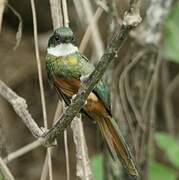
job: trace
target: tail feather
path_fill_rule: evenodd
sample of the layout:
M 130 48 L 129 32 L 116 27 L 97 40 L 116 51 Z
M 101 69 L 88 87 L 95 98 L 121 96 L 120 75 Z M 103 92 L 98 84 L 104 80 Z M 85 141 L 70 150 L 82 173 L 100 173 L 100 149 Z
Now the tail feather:
M 119 131 L 120 130 L 117 130 L 115 123 L 114 125 L 114 120 L 109 116 L 107 116 L 97 121 L 100 128 L 101 132 L 105 139 L 113 156 L 115 159 L 119 159 L 124 167 L 126 168 L 131 175 L 135 176 L 139 175 L 138 174 L 137 168 L 136 168 L 130 152 L 128 147 L 123 137 Z

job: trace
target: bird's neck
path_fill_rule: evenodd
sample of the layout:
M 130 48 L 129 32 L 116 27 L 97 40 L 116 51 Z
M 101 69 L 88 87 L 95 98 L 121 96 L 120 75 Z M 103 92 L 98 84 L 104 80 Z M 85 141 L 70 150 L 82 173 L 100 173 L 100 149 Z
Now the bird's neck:
M 77 46 L 74 45 L 70 43 L 63 43 L 54 47 L 51 47 L 47 48 L 47 53 L 49 54 L 57 57 L 62 56 L 66 56 L 72 54 L 73 54 L 79 51 Z

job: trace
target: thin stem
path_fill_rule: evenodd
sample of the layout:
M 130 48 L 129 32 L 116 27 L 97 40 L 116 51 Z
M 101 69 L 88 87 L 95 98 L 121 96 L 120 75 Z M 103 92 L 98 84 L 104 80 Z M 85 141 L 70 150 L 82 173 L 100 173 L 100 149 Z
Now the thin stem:
M 43 164 L 41 175 L 40 180 L 46 180 L 47 179 L 48 171 L 49 170 L 48 167 L 48 153 L 46 153 L 45 160 Z
M 13 49 L 14 50 L 19 46 L 22 36 L 22 31 L 23 27 L 22 18 L 20 14 L 15 10 L 17 9 L 15 9 L 9 4 L 7 4 L 7 5 L 14 15 L 18 18 L 19 22 L 18 28 L 16 34 L 16 43 Z
M 52 147 L 48 147 L 47 150 L 48 163 L 49 175 L 49 179 L 52 180 L 53 180 L 53 176 L 52 165 L 52 157 L 51 159 L 52 155 L 51 157 L 52 153 Z
M 1 179 L 5 179 L 4 178 L 7 180 L 15 180 L 15 179 L 9 169 L 3 161 L 1 157 L 0 158 L 0 170 L 2 171 L 0 171 L 3 175 L 5 177 Z
M 6 0 L 0 0 L 0 33 L 1 31 L 2 25 L 3 15 L 5 7 Z
M 46 180 L 47 179 L 48 171 L 48 163 L 47 165 L 48 161 L 48 154 L 47 152 L 45 159 L 43 166 L 43 167 L 40 180 Z M 59 100 L 56 108 L 53 120 L 53 124 L 54 124 L 60 115 L 61 113 L 62 115 L 63 109 L 63 105 L 61 101 Z
M 53 25 L 53 29 L 55 29 L 59 27 L 63 26 L 63 18 L 62 13 L 61 0 L 49 0 L 50 3 L 51 13 Z
M 89 160 L 87 147 L 84 132 L 83 125 L 81 119 L 81 115 L 79 119 L 79 117 L 75 117 L 73 121 L 72 122 L 71 126 L 73 133 L 73 137 L 76 148 L 76 155 L 77 163 L 76 167 L 77 171 L 77 178 L 81 179 L 90 180 L 92 179 L 92 173 L 90 167 L 90 162 Z
M 68 142 L 67 134 L 67 130 L 65 130 L 64 133 L 64 140 L 65 150 L 66 164 L 66 170 L 67 180 L 70 180 L 70 168 L 69 157 Z
M 4 162 L 7 163 L 8 163 L 14 160 L 15 159 L 16 159 L 35 149 L 41 145 L 41 141 L 39 140 L 37 140 L 33 142 L 15 151 L 11 153 L 6 157 L 4 158 Z
M 78 18 L 80 19 L 82 26 L 82 27 L 87 26 L 91 23 L 91 21 L 93 18 L 94 14 L 92 6 L 90 0 L 73 0 L 75 7 L 76 10 L 78 14 Z M 91 41 L 92 39 L 92 47 L 94 51 L 96 54 L 97 59 L 101 57 L 104 51 L 104 45 L 100 34 L 99 29 L 96 22 L 94 24 L 92 28 L 92 32 L 93 30 Z M 102 7 L 101 9 L 103 9 Z
M 39 83 L 40 87 L 40 91 L 42 107 L 43 115 L 44 125 L 45 129 L 48 129 L 47 116 L 46 106 L 44 90 L 42 75 L 42 71 L 40 58 L 39 51 L 38 39 L 37 24 L 36 12 L 34 0 L 31 0 L 31 4 L 33 20 L 34 39 L 35 51 L 37 63 L 38 71 Z M 53 180 L 52 171 L 51 154 L 51 152 L 49 148 L 47 150 L 48 162 L 49 174 L 50 180 Z
M 28 107 L 26 103 L 25 99 L 19 96 L 3 82 L 0 79 L 0 95 L 8 101 L 12 106 L 17 114 L 22 120 L 24 123 L 28 128 L 31 132 L 32 134 L 35 138 L 39 138 L 43 133 L 41 129 L 40 129 L 35 121 L 32 117 L 28 110 Z
M 64 26 L 69 27 L 69 19 L 67 5 L 67 1 L 66 0 L 62 0 L 62 6 L 63 12 Z
M 69 154 L 68 143 L 67 130 L 65 130 L 64 133 L 64 141 L 65 149 L 66 165 L 66 170 L 67 180 L 70 180 L 70 167 L 69 158 Z M 64 26 L 69 27 L 69 18 L 68 13 L 67 2 L 66 0 L 62 0 L 62 6 L 63 14 Z M 63 103 L 63 107 L 65 107 L 64 101 Z
M 43 113 L 44 125 L 45 129 L 49 128 L 48 127 L 47 122 L 47 118 L 46 105 L 45 100 L 44 89 L 42 75 L 41 60 L 40 60 L 38 40 L 37 23 L 36 12 L 34 0 L 31 0 L 31 6 L 32 10 L 33 22 L 34 38 L 35 52 L 37 62 L 38 72 L 39 81 L 40 89 L 41 98 L 42 108 Z
M 86 31 L 80 44 L 80 48 L 79 46 L 80 52 L 84 52 L 84 50 L 85 50 L 89 40 L 93 31 L 95 25 L 101 16 L 103 12 L 103 9 L 100 7 L 98 7 L 91 21 L 90 20 L 90 24 L 88 26 Z

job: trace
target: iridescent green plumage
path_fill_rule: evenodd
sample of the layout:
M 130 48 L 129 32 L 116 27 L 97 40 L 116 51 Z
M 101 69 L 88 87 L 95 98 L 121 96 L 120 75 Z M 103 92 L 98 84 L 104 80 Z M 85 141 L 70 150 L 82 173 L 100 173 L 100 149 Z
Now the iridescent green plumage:
M 49 82 L 52 87 L 53 85 L 53 77 L 56 75 L 62 76 L 67 78 L 68 79 L 72 78 L 76 78 L 80 80 L 80 77 L 89 75 L 90 74 L 91 74 L 94 69 L 94 65 L 93 65 L 83 56 L 78 52 L 75 53 L 75 54 L 67 56 L 68 57 L 56 57 L 52 55 L 47 54 L 46 57 L 46 65 L 48 77 Z M 110 110 L 110 107 L 109 96 L 107 88 L 102 81 L 100 81 L 98 82 L 94 89 L 94 91 L 99 98 L 103 101 L 107 109 Z M 72 58 L 76 60 L 78 62 L 74 64 L 69 63 L 70 59 L 72 59 Z

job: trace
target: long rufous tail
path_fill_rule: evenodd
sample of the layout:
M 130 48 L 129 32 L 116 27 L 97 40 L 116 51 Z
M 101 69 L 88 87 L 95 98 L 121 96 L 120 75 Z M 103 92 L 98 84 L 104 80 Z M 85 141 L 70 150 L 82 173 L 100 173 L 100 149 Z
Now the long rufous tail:
M 97 121 L 100 128 L 101 132 L 105 139 L 111 152 L 115 159 L 119 159 L 124 167 L 125 168 L 128 170 L 129 174 L 133 175 L 134 176 L 138 176 L 138 172 L 133 160 L 131 154 L 125 141 L 119 130 L 117 130 L 116 126 L 113 119 L 109 116 L 107 116 Z

